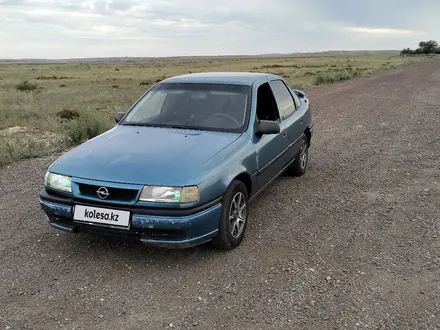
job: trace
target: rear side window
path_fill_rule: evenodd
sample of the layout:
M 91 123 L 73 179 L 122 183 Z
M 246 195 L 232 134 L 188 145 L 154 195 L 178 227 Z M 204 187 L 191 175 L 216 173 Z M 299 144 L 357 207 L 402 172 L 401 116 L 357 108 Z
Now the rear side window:
M 301 102 L 300 101 L 298 97 L 292 89 L 291 90 L 291 94 L 294 99 L 297 108 L 299 107 Z
M 277 102 L 281 118 L 286 118 L 296 110 L 296 107 L 292 96 L 284 83 L 280 80 L 270 81 L 270 84 Z
M 285 84 L 288 88 L 293 98 L 296 105 L 297 110 L 300 107 L 301 103 L 301 102 L 298 96 L 294 91 L 294 90 L 291 85 L 289 85 L 286 81 Z

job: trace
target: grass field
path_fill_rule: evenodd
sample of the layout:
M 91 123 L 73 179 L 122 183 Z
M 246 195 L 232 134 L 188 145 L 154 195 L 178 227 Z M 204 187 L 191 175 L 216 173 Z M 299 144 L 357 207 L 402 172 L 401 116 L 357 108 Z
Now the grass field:
M 40 156 L 63 150 L 95 136 L 112 127 L 115 112 L 127 110 L 151 85 L 164 78 L 179 74 L 206 71 L 241 71 L 268 72 L 280 75 L 295 87 L 300 88 L 350 79 L 354 77 L 370 75 L 382 69 L 396 68 L 421 59 L 417 57 L 401 57 L 396 53 L 337 54 L 292 56 L 286 57 L 226 57 L 204 58 L 179 58 L 158 60 L 91 62 L 86 63 L 78 62 L 47 64 L 14 63 L 0 64 L 0 166 L 25 158 Z

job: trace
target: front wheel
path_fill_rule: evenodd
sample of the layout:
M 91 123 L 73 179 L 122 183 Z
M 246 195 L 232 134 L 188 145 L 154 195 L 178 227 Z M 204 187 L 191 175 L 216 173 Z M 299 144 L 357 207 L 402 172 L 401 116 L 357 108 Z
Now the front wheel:
M 219 224 L 219 230 L 217 236 L 212 241 L 214 247 L 225 250 L 232 250 L 241 244 L 247 226 L 248 208 L 248 194 L 247 189 L 243 182 L 238 180 L 234 180 L 229 187 L 224 196 L 222 206 L 222 211 Z
M 287 168 L 286 172 L 288 175 L 297 176 L 301 176 L 306 173 L 306 168 L 308 163 L 309 149 L 309 144 L 307 136 L 303 135 L 301 139 L 300 145 L 300 149 L 298 153 L 295 158 L 294 162 Z

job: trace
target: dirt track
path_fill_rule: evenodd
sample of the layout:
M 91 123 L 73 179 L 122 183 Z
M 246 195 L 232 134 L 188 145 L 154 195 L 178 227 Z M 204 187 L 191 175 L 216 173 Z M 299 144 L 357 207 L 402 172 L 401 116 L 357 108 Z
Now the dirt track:
M 308 172 L 299 179 L 281 178 L 253 203 L 247 235 L 241 247 L 229 253 L 220 252 L 203 247 L 181 251 L 153 249 L 145 246 L 108 241 L 94 236 L 77 236 L 50 229 L 38 205 L 38 195 L 45 169 L 52 159 L 39 159 L 22 162 L 0 171 L 0 329 L 158 329 L 170 327 L 176 329 L 342 329 L 439 329 L 440 323 L 440 59 L 434 59 L 421 64 L 343 83 L 308 90 L 317 124 Z

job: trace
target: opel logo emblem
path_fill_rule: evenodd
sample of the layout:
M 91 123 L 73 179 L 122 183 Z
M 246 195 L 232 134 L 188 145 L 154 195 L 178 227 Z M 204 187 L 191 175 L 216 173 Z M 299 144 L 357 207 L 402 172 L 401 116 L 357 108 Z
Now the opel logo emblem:
M 105 199 L 110 195 L 107 188 L 103 187 L 101 187 L 97 190 L 97 194 L 100 199 Z

